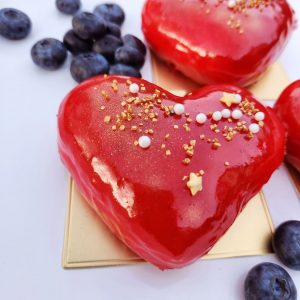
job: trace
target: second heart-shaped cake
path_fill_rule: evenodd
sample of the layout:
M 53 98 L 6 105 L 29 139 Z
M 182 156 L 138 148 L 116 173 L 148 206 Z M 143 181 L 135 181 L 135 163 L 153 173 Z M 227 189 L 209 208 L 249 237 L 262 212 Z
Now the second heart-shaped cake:
M 231 86 L 224 85 L 208 86 L 182 98 L 174 95 L 151 83 L 136 78 L 101 76 L 90 80 L 76 87 L 65 99 L 61 105 L 58 117 L 59 141 L 59 150 L 61 157 L 82 193 L 90 205 L 101 217 L 114 234 L 122 240 L 129 248 L 146 260 L 162 269 L 182 267 L 194 261 L 208 252 L 212 247 L 225 233 L 248 202 L 268 180 L 273 172 L 282 163 L 284 152 L 284 130 L 273 111 L 256 101 L 248 91 Z
M 286 154 L 287 161 L 291 164 L 300 172 L 300 121 L 299 117 L 300 109 L 300 80 L 297 80 L 287 87 L 282 93 L 276 103 L 274 108 L 277 114 L 280 118 L 286 129 L 287 133 L 287 145 Z
M 144 34 L 147 41 L 154 53 L 193 80 L 201 84 L 222 83 L 236 84 L 242 86 L 249 85 L 257 81 L 260 75 L 276 60 L 283 50 L 295 26 L 295 19 L 293 11 L 286 0 L 182 0 L 146 0 L 142 16 L 142 25 Z

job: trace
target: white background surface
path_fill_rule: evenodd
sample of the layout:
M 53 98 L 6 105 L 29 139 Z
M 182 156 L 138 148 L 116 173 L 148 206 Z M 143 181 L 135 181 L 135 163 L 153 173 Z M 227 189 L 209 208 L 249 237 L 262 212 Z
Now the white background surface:
M 23 10 L 29 14 L 33 22 L 33 32 L 25 41 L 11 42 L 0 38 L 0 101 L 1 105 L 0 126 L 0 241 L 0 299 L 16 300 L 23 299 L 39 300 L 50 299 L 131 299 L 165 299 L 217 299 L 228 300 L 243 299 L 243 282 L 248 270 L 255 264 L 266 261 L 278 262 L 274 256 L 205 261 L 200 261 L 184 269 L 162 272 L 149 265 L 73 270 L 62 270 L 61 263 L 64 225 L 65 219 L 68 174 L 58 158 L 56 143 L 56 115 L 60 101 L 75 84 L 69 75 L 68 64 L 61 70 L 54 72 L 46 72 L 35 67 L 31 61 L 29 52 L 33 43 L 42 37 L 56 37 L 61 39 L 64 33 L 70 26 L 71 18 L 56 11 L 53 0 L 0 0 L 0 7 L 14 7 Z M 300 219 L 300 203 L 289 181 L 285 168 L 283 166 L 279 171 L 275 172 L 265 191 L 275 225 L 289 219 Z M 298 29 L 281 59 L 285 66 L 291 79 L 300 78 L 300 33 Z M 123 32 L 141 35 L 139 14 L 143 0 L 119 0 L 126 11 L 127 17 Z M 83 0 L 85 10 L 91 10 L 100 0 Z M 300 272 L 289 271 L 295 281 L 300 294 Z M 300 16 L 300 5 L 298 0 L 290 0 L 291 3 Z M 149 63 L 144 70 L 144 76 L 150 79 Z

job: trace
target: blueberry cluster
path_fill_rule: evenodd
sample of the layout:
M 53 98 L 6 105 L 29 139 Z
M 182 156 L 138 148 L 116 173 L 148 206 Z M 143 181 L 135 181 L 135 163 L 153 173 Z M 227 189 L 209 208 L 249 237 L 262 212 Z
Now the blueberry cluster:
M 297 291 L 294 283 L 290 275 L 279 265 L 271 263 L 262 263 L 252 268 L 249 272 L 246 278 L 244 287 L 245 291 L 245 300 L 253 300 L 270 299 L 279 300 L 283 299 L 288 300 L 297 300 Z M 281 262 L 288 267 L 295 270 L 300 270 L 300 221 L 287 221 L 279 226 L 276 230 L 272 241 L 274 250 Z
M 70 70 L 72 76 L 77 82 L 81 82 L 96 75 L 103 74 L 113 74 L 130 76 L 135 77 L 141 77 L 140 70 L 145 62 L 146 48 L 142 41 L 133 35 L 129 34 L 121 37 L 121 26 L 125 19 L 125 14 L 122 8 L 118 4 L 107 3 L 96 6 L 93 13 L 82 11 L 78 12 L 82 3 L 78 0 L 56 0 L 56 6 L 62 13 L 74 15 L 72 21 L 72 28 L 64 36 L 63 43 L 55 39 L 48 38 L 39 41 L 32 47 L 31 54 L 34 63 L 43 68 L 49 70 L 53 70 L 57 69 L 63 65 L 67 57 L 67 50 L 73 55 Z

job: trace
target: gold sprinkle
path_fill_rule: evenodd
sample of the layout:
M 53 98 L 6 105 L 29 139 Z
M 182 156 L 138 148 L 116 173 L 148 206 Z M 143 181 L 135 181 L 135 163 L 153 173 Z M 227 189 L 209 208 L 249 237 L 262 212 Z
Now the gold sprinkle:
M 127 85 L 131 85 L 133 83 L 128 79 L 126 82 Z
M 186 152 L 187 155 L 191 157 L 194 155 L 194 150 L 192 149 L 188 149 Z
M 166 134 L 165 136 L 165 140 L 167 140 L 170 136 L 170 134 Z
M 107 125 L 111 120 L 111 116 L 107 115 L 104 117 L 104 121 Z
M 122 125 L 118 128 L 122 131 L 124 131 L 126 127 L 124 126 L 126 125 Z
M 228 161 L 225 161 L 224 164 L 225 166 L 229 166 L 230 165 Z
M 101 95 L 105 98 L 103 99 L 108 100 L 109 99 L 109 95 L 108 95 L 107 91 L 102 90 L 101 93 Z
M 182 163 L 183 161 L 183 164 L 187 165 L 190 164 L 191 160 L 188 158 L 184 158 L 186 159 L 183 159 Z
M 116 125 L 113 125 L 112 128 L 113 131 L 116 131 L 117 127 Z
M 195 146 L 196 144 L 196 140 L 191 140 L 190 143 L 191 146 Z
M 183 124 L 183 128 L 184 128 L 186 132 L 190 132 L 191 130 L 189 126 L 187 125 L 189 124 Z
M 139 144 L 137 140 L 135 140 L 134 143 L 135 146 L 138 146 Z
M 201 134 L 200 137 L 201 140 L 204 140 L 205 139 L 205 135 L 203 134 Z
M 173 125 L 174 129 L 178 129 L 179 128 L 178 125 L 174 125 L 174 127 Z
M 165 149 L 166 147 L 165 143 L 164 145 L 163 143 L 161 146 L 161 149 Z
M 171 155 L 171 151 L 169 150 L 170 149 L 166 150 L 166 155 L 169 156 Z
M 136 131 L 138 129 L 137 126 L 133 125 L 135 126 L 131 126 L 131 130 L 134 131 Z
M 105 106 L 101 106 L 100 109 L 100 110 L 104 110 L 105 108 Z
M 200 170 L 199 173 L 200 176 L 203 176 L 205 174 L 204 170 Z
M 213 142 L 212 147 L 213 149 L 217 149 L 221 147 L 221 144 L 218 142 Z

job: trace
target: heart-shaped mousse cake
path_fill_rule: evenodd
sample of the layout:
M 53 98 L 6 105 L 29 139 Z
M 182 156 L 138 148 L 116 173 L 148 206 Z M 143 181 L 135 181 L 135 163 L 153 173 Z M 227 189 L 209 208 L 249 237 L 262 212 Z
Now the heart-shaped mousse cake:
M 250 199 L 256 194 L 283 160 L 284 152 L 284 129 L 274 112 L 256 101 L 248 91 L 231 86 L 219 85 L 202 88 L 182 98 L 174 95 L 149 82 L 135 78 L 105 76 L 92 79 L 76 87 L 65 99 L 61 105 L 58 117 L 60 155 L 83 195 L 115 235 L 121 239 L 129 248 L 146 260 L 162 269 L 182 267 L 206 254 L 231 225 Z
M 300 172 L 300 120 L 299 116 L 300 112 L 300 79 L 290 85 L 283 91 L 275 105 L 274 109 L 282 121 L 286 129 L 287 133 L 287 139 L 286 160 L 290 163 Z
M 146 0 L 142 15 L 142 26 L 145 37 L 152 50 L 162 59 L 169 63 L 188 77 L 201 84 L 222 83 L 236 84 L 242 86 L 250 85 L 255 82 L 258 78 L 278 57 L 284 48 L 296 23 L 293 11 L 285 0 L 173 0 Z

